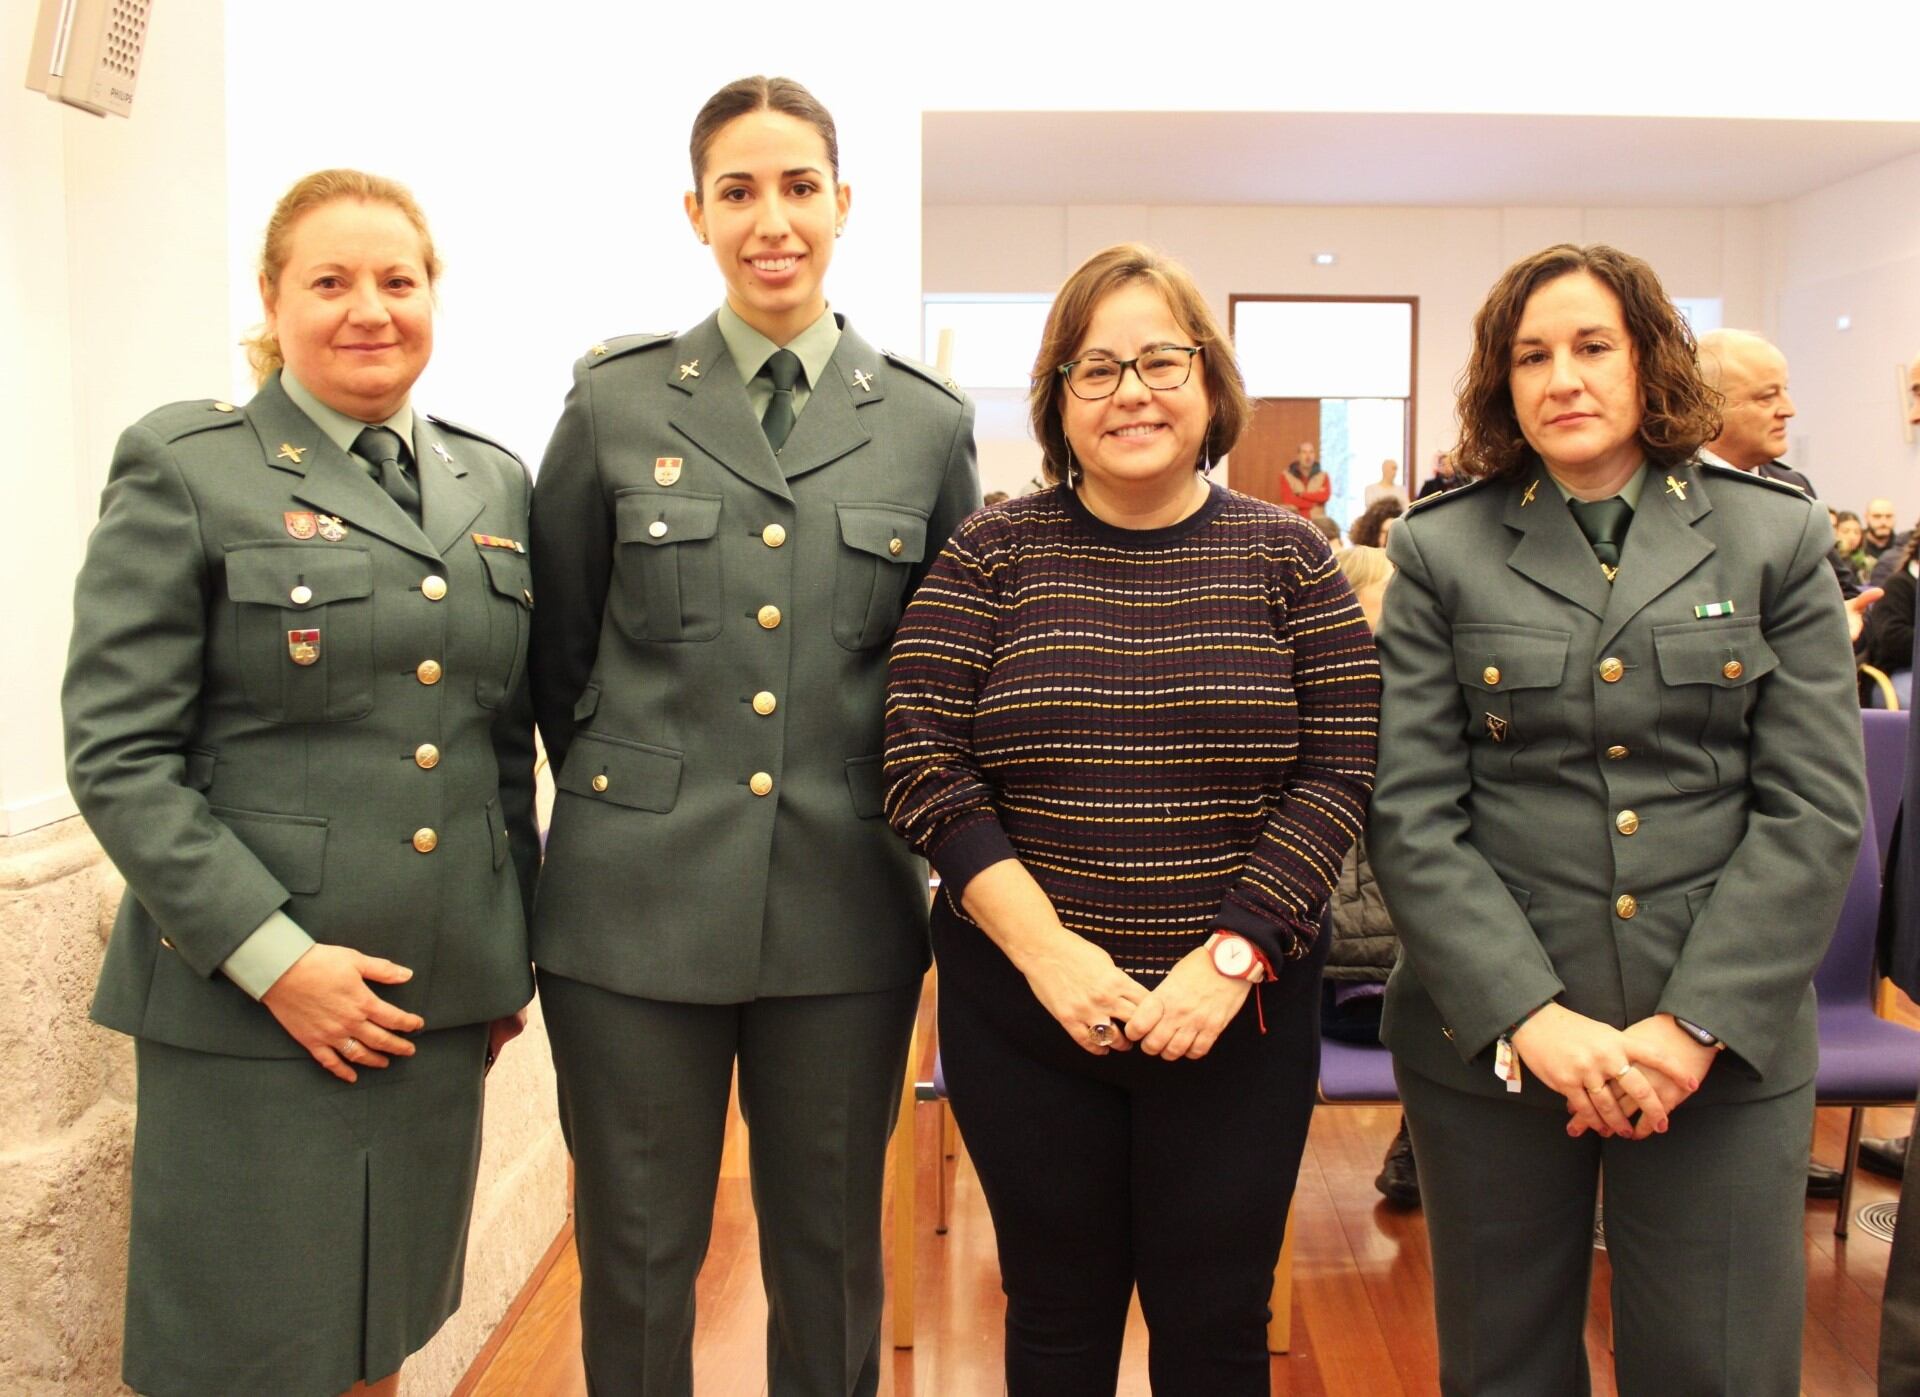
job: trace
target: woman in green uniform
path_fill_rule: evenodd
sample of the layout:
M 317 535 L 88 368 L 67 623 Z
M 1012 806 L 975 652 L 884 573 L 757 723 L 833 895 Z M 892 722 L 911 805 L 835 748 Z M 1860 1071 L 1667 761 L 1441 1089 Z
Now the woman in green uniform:
M 726 296 L 716 314 L 684 333 L 610 339 L 582 357 L 535 490 L 535 701 L 559 788 L 535 917 L 534 949 L 559 1082 L 561 1117 L 576 1163 L 585 1367 L 594 1392 L 688 1392 L 695 1282 L 708 1239 L 731 1081 L 737 1065 L 769 1303 L 769 1387 L 772 1394 L 873 1392 L 878 1378 L 881 1182 L 921 977 L 928 963 L 926 871 L 882 820 L 882 709 L 887 649 L 907 597 L 957 522 L 978 504 L 970 403 L 932 370 L 871 347 L 825 301 L 824 277 L 851 208 L 830 114 L 797 82 L 753 77 L 721 88 L 694 119 L 687 218 L 718 264 Z
M 294 1397 L 395 1390 L 399 1366 L 457 1307 L 479 1145 L 484 1070 L 518 1027 L 532 986 L 521 902 L 533 875 L 531 712 L 524 681 L 531 580 L 524 549 L 531 483 L 521 462 L 487 437 L 415 410 L 410 390 L 431 354 L 437 257 L 422 213 L 402 185 L 354 170 L 324 170 L 295 184 L 269 221 L 259 277 L 267 323 L 250 347 L 261 385 L 249 403 L 181 402 L 158 409 L 122 434 L 79 582 L 64 699 L 70 783 L 82 814 L 128 882 L 92 1009 L 97 1021 L 136 1037 L 138 1085 L 124 1380 L 145 1394 L 266 1393 Z

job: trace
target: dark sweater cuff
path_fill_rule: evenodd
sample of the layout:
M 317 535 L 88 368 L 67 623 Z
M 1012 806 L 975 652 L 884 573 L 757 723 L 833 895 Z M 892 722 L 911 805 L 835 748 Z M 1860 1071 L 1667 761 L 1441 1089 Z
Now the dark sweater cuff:
M 1258 950 L 1276 970 L 1283 962 L 1300 958 L 1318 933 L 1318 923 L 1310 933 L 1291 925 L 1273 922 L 1229 897 L 1223 904 L 1214 921 L 1216 928 L 1242 936 Z
M 994 864 L 1017 856 L 998 820 L 989 812 L 981 812 L 964 820 L 960 827 L 944 838 L 930 854 L 930 861 L 941 876 L 943 890 L 957 903 L 968 883 L 980 872 Z

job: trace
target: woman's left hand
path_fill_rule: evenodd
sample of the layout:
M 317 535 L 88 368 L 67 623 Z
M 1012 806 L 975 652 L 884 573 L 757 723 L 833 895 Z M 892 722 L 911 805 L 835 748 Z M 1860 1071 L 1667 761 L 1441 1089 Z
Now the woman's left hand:
M 1215 968 L 1208 948 L 1202 944 L 1180 960 L 1128 1020 L 1125 1033 L 1146 1053 L 1169 1061 L 1204 1057 L 1227 1025 L 1244 1005 L 1251 983 L 1223 975 Z
M 524 1008 L 513 1014 L 492 1020 L 488 1026 L 488 1043 L 484 1071 L 490 1071 L 497 1061 L 506 1044 L 523 1032 L 528 1022 L 528 1012 Z

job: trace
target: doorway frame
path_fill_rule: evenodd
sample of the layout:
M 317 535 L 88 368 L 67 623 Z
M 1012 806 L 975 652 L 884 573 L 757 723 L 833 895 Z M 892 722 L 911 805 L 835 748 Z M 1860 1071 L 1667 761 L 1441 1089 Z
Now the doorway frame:
M 1418 405 L 1418 381 L 1420 298 L 1416 295 L 1374 294 L 1228 293 L 1228 336 L 1237 348 L 1237 313 L 1239 304 L 1247 302 L 1405 304 L 1410 310 L 1407 414 L 1401 465 L 1401 484 L 1410 499 L 1413 495 L 1415 475 L 1415 441 Z

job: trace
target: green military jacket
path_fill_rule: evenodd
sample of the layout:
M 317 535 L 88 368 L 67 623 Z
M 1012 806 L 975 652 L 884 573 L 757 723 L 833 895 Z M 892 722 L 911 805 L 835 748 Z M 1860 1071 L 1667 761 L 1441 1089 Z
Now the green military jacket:
M 276 377 L 243 407 L 203 401 L 161 407 L 122 435 L 76 589 L 74 634 L 63 694 L 70 784 L 83 816 L 129 884 L 106 953 L 92 1016 L 111 1028 L 183 1047 L 243 1056 L 296 1058 L 306 1051 L 218 968 L 271 913 L 282 908 L 312 936 L 410 966 L 414 978 L 379 993 L 437 1030 L 514 1012 L 532 993 L 523 911 L 538 857 L 532 810 L 532 726 L 525 660 L 533 596 L 525 544 L 531 483 L 512 453 L 467 429 L 416 414 L 415 442 L 423 519 L 419 527 L 285 395 Z
M 596 347 L 576 365 L 573 387 L 539 473 L 532 516 L 540 607 L 534 625 L 534 696 L 558 790 L 534 918 L 534 956 L 542 969 L 634 996 L 722 1004 L 763 996 L 861 992 L 912 983 L 928 965 L 926 870 L 881 818 L 883 698 L 888 646 L 906 600 L 957 523 L 979 503 L 970 402 L 926 368 L 872 349 L 848 326 L 778 459 L 770 448 L 712 317 L 681 337 L 635 337 Z
M 1396 568 L 1377 637 L 1384 675 L 1380 760 L 1368 834 L 1373 861 L 1404 950 L 1388 989 L 1382 1037 L 1406 1066 L 1459 1089 L 1498 1094 L 1492 1047 L 1506 1027 L 1550 999 L 1618 1027 L 1665 1010 L 1714 1032 L 1727 1046 L 1699 1099 L 1765 1098 L 1803 1085 L 1817 1065 L 1813 973 L 1829 941 L 1854 861 L 1865 808 L 1862 748 L 1847 627 L 1827 556 L 1832 540 L 1824 511 L 1790 486 L 1699 462 L 1648 477 L 1611 585 L 1543 467 L 1434 497 L 1395 526 L 1389 551 Z M 1529 1077 L 1527 1100 L 1560 1099 Z

